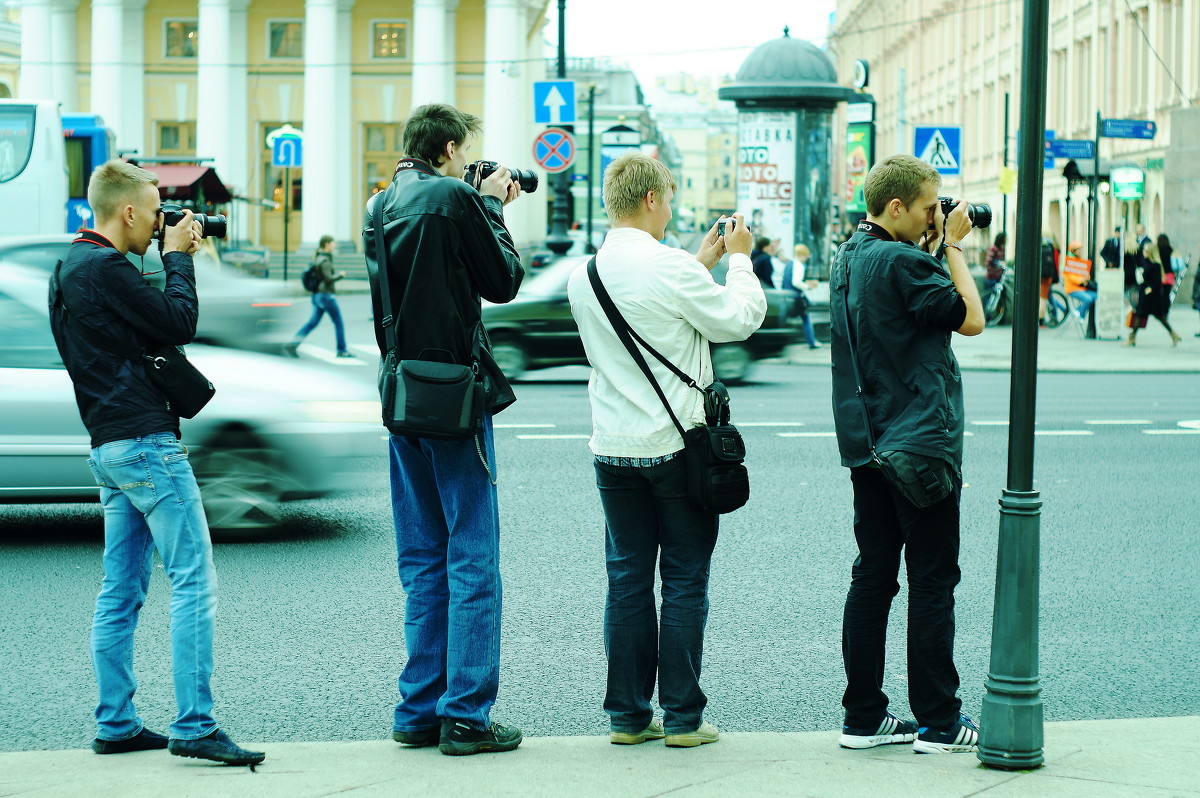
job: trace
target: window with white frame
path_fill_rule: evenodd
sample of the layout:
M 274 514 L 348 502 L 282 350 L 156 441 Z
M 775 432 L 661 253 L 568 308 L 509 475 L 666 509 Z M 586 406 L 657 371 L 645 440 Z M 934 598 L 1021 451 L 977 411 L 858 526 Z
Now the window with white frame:
M 408 59 L 408 41 L 409 23 L 404 20 L 394 20 L 390 21 L 372 21 L 372 57 L 378 59 Z
M 304 38 L 303 19 L 277 19 L 268 21 L 268 44 L 267 53 L 269 58 L 303 58 L 304 52 Z
M 164 20 L 164 56 L 170 58 L 196 58 L 198 41 L 198 24 L 196 19 L 189 19 L 179 20 Z

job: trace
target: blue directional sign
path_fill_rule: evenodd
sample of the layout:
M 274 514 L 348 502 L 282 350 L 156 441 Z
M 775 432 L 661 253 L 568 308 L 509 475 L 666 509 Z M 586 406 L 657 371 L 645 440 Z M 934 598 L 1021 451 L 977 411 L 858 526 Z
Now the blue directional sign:
M 538 81 L 534 83 L 534 122 L 541 124 L 568 124 L 576 122 L 575 82 L 571 80 L 560 80 L 558 81 Z
M 1156 123 L 1148 120 L 1101 119 L 1101 137 L 1118 138 L 1153 139 L 1156 133 Z
M 1043 165 L 1044 169 L 1051 169 L 1055 168 L 1055 157 L 1050 153 L 1049 146 L 1049 142 L 1056 139 L 1056 132 L 1053 130 L 1045 130 L 1046 150 L 1044 154 L 1044 160 Z M 1020 146 L 1020 132 L 1018 129 L 1018 151 Z
M 1067 159 L 1095 159 L 1095 142 L 1090 140 L 1051 140 L 1047 139 L 1046 145 L 1048 157 Z
M 942 175 L 957 175 L 961 173 L 961 126 L 938 126 L 936 127 L 916 127 L 914 139 L 915 143 L 914 150 L 918 158 L 931 164 Z
M 301 167 L 303 162 L 302 153 L 302 139 L 297 136 L 280 135 L 276 137 L 272 143 L 272 166 L 296 168 Z

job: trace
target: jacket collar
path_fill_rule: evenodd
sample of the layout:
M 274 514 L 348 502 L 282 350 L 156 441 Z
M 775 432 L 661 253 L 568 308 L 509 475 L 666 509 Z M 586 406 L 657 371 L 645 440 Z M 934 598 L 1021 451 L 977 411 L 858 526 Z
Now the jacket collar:
M 101 247 L 116 248 L 114 244 L 104 236 L 94 230 L 84 229 L 79 231 L 77 236 L 72 243 L 88 243 Z
M 398 161 L 394 174 L 398 174 L 403 171 L 413 170 L 430 175 L 442 176 L 440 172 L 427 162 L 419 159 L 408 157 Z

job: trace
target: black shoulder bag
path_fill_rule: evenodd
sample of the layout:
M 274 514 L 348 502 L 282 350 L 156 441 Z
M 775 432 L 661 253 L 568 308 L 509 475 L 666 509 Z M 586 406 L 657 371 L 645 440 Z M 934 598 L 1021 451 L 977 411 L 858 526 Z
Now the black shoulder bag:
M 849 265 L 843 253 L 854 248 L 852 244 L 843 246 L 837 255 L 845 270 L 843 286 L 843 311 L 846 328 L 846 338 L 856 385 L 856 393 L 860 402 L 873 464 L 881 469 L 886 479 L 910 502 L 919 508 L 926 508 L 944 499 L 953 489 L 950 465 L 943 460 L 904 451 L 878 452 L 864 395 L 863 382 L 858 366 L 854 343 L 855 335 L 851 327 L 849 312 Z
M 703 511 L 720 514 L 738 509 L 748 502 L 750 490 L 747 470 L 744 464 L 745 445 L 740 433 L 730 422 L 729 392 L 721 382 L 715 381 L 704 389 L 648 344 L 630 327 L 616 307 L 599 277 L 595 257 L 588 262 L 588 275 L 595 294 L 614 331 L 651 384 L 683 440 L 689 495 Z M 706 425 L 685 430 L 670 405 L 641 352 L 635 344 L 634 340 L 683 382 L 704 394 Z
M 52 276 L 51 290 L 55 307 L 61 308 L 67 322 L 79 335 L 97 347 L 131 360 L 143 362 L 146 366 L 148 378 L 159 390 L 165 399 L 168 410 L 181 418 L 194 418 L 215 394 L 215 386 L 187 359 L 183 347 L 171 345 L 162 346 L 150 352 L 143 348 L 122 342 L 87 327 L 80 323 L 65 305 L 59 283 L 62 260 L 57 263 Z
M 481 325 L 477 324 L 473 330 L 471 363 L 467 365 L 456 364 L 450 352 L 442 350 L 423 350 L 419 360 L 398 360 L 395 330 L 399 320 L 393 311 L 383 227 L 385 203 L 391 192 L 391 188 L 377 198 L 373 214 L 374 235 L 386 350 L 380 384 L 383 423 L 392 434 L 443 440 L 464 440 L 474 436 L 480 427 L 484 410 L 484 387 L 479 368 L 478 353 Z

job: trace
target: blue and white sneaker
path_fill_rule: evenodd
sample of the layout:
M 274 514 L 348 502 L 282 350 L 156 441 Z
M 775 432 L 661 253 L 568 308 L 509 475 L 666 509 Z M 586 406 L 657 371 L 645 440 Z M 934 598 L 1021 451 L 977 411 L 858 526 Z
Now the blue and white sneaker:
M 852 749 L 867 749 L 883 745 L 913 742 L 917 738 L 918 728 L 914 722 L 901 720 L 889 712 L 877 728 L 855 728 L 844 726 L 839 741 L 840 747 Z
M 913 747 L 914 753 L 967 753 L 976 751 L 978 747 L 979 733 L 979 725 L 966 715 L 961 715 L 959 720 L 953 727 L 943 730 L 932 729 L 928 727 L 921 727 Z

